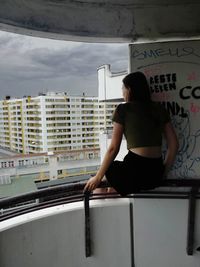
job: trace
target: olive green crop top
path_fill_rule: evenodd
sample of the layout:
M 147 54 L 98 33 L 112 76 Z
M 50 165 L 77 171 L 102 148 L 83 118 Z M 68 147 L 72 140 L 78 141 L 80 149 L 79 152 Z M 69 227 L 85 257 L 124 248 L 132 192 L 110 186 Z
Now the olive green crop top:
M 170 117 L 163 105 L 157 102 L 151 102 L 150 104 L 146 104 L 141 102 L 134 101 L 132 102 L 123 103 L 118 105 L 113 114 L 112 120 L 123 125 L 124 127 L 124 134 L 127 141 L 127 149 L 139 147 L 157 146 L 161 146 L 162 142 L 162 136 L 164 124 L 170 121 Z

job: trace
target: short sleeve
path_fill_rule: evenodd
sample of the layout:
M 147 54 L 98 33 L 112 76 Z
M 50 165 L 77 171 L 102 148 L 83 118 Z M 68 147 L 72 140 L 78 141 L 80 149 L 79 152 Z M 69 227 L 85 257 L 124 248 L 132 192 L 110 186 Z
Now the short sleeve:
M 124 114 L 125 116 L 124 111 L 123 104 L 119 104 L 116 108 L 113 114 L 112 119 L 113 122 L 116 122 L 120 124 L 124 125 Z

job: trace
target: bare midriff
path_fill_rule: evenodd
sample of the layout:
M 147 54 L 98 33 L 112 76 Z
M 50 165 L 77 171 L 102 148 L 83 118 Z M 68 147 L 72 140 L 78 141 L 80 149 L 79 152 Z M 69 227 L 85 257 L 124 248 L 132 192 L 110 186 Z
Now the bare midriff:
M 158 158 L 161 157 L 162 153 L 161 150 L 161 146 L 154 146 L 150 147 L 140 147 L 128 149 L 134 153 L 144 157 L 154 158 Z

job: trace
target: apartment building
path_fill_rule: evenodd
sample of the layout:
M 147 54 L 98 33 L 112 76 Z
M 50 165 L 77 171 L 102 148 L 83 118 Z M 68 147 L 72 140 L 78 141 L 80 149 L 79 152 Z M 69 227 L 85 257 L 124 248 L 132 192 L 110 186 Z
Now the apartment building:
M 79 181 L 84 180 L 95 174 L 100 164 L 100 150 L 96 148 L 94 149 L 88 149 L 69 151 L 28 154 L 24 154 L 6 155 L 0 156 L 0 198 L 36 190 L 40 188 Z
M 4 100 L 0 100 L 0 146 L 25 154 L 36 153 L 53 152 L 66 150 L 70 150 L 94 148 L 99 148 L 99 134 L 103 129 L 112 129 L 112 123 L 111 119 L 112 113 L 115 107 L 119 102 L 115 101 L 99 101 L 97 97 L 75 96 L 70 96 L 65 93 L 58 93 L 51 92 L 34 97 L 29 96 L 18 99 L 11 99 L 8 97 Z
M 111 66 L 108 64 L 99 67 L 97 71 L 98 71 L 98 91 L 99 101 L 110 103 L 111 101 L 114 103 L 118 103 L 124 101 L 122 98 L 122 80 L 128 73 L 128 71 L 112 72 L 111 70 Z M 99 137 L 100 143 L 101 159 L 101 163 L 103 160 L 104 156 L 111 141 L 111 129 L 109 126 L 108 128 L 101 132 Z M 127 153 L 127 147 L 125 139 L 123 138 L 121 143 L 120 150 L 116 158 L 118 160 L 122 160 Z

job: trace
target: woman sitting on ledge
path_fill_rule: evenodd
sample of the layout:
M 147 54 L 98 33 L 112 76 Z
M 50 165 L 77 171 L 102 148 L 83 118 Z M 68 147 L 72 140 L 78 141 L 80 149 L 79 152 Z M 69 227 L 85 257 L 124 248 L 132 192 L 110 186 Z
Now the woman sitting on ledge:
M 175 159 L 178 149 L 178 142 L 176 134 L 171 123 L 169 115 L 162 104 L 151 101 L 151 97 L 148 83 L 145 75 L 141 72 L 135 72 L 127 75 L 123 80 L 123 85 L 122 90 L 125 103 L 119 104 L 113 114 L 113 128 L 112 139 L 103 161 L 96 175 L 89 179 L 83 191 L 93 191 L 99 184 L 103 178 L 105 176 L 111 187 L 115 189 L 119 194 L 123 196 L 143 190 L 153 189 L 161 185 L 163 179 L 169 171 Z M 123 134 L 125 135 L 127 144 L 128 152 L 123 161 L 114 160 L 119 151 Z M 164 160 L 162 157 L 162 143 L 163 137 L 166 138 L 167 152 Z

